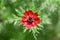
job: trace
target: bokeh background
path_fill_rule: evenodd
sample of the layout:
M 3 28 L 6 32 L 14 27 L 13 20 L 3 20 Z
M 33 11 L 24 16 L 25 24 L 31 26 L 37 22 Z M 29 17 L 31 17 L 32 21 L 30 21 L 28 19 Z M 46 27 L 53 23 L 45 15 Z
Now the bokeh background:
M 48 24 L 46 25 L 45 23 L 44 26 L 43 30 L 41 30 L 39 31 L 40 33 L 38 34 L 38 36 L 37 36 L 37 40 L 60 40 L 60 0 L 0 0 L 0 40 L 35 40 L 34 37 L 33 37 L 31 32 L 26 31 L 24 34 L 23 31 L 24 28 L 23 28 L 23 25 L 20 25 L 20 24 L 16 23 L 16 20 L 19 20 L 21 15 L 23 15 L 19 12 L 20 10 L 23 14 L 24 12 L 22 12 L 22 9 L 23 11 L 26 10 L 28 8 L 29 9 L 29 8 L 32 4 L 29 3 L 33 3 L 33 1 L 34 1 L 34 3 L 37 10 L 38 8 L 40 8 L 39 10 L 41 11 L 41 13 L 45 13 L 45 14 L 49 15 L 49 18 L 50 18 L 51 24 L 50 25 Z M 17 8 L 19 11 L 16 10 Z M 18 13 L 20 13 L 19 15 Z M 15 19 L 18 18 L 18 19 Z M 17 12 L 16 11 L 17 11 Z M 14 20 L 15 20 L 15 21 Z M 18 22 L 19 22 L 19 21 Z

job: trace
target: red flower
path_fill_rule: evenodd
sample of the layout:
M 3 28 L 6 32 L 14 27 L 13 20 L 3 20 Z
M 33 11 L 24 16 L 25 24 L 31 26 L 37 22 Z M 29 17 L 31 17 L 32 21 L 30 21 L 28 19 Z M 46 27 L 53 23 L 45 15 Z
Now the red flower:
M 24 24 L 27 28 L 31 28 L 32 27 L 37 26 L 37 25 L 40 21 L 39 17 L 38 19 L 38 14 L 37 13 L 33 13 L 32 10 L 29 10 L 24 12 L 24 16 L 22 16 L 22 24 Z

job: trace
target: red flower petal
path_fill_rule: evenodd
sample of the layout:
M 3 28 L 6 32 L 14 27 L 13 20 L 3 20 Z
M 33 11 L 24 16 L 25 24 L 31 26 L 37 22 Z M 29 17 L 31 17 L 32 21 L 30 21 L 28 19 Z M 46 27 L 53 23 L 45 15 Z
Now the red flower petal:
M 27 21 L 27 17 L 23 16 L 22 19 L 23 21 Z
M 30 16 L 34 14 L 33 13 L 30 9 L 28 12 Z
M 26 11 L 25 11 L 24 15 L 27 16 L 32 16 L 33 14 L 34 13 L 30 10 Z
M 34 13 L 33 16 L 33 18 L 37 18 L 38 14 L 36 13 Z
M 27 24 L 25 23 L 27 22 L 22 20 L 22 24 Z
M 27 10 L 26 12 L 25 10 L 24 15 L 27 16 L 29 15 Z
M 31 24 L 27 24 L 26 26 L 27 28 L 31 28 L 33 26 Z
M 37 23 L 41 22 L 40 21 L 40 19 L 38 17 L 33 20 Z
M 33 21 L 32 25 L 35 26 L 38 24 L 34 22 Z

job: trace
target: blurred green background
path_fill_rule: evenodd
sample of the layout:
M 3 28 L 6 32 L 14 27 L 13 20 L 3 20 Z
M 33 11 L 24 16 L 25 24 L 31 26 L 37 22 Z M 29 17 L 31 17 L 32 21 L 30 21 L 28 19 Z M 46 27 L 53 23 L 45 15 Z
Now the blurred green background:
M 38 36 L 37 36 L 37 40 L 60 40 L 60 0 L 0 0 L 0 40 L 35 40 L 34 37 L 32 36 L 32 33 L 27 31 L 25 33 L 23 33 L 23 30 L 24 28 L 23 28 L 23 25 L 21 25 L 15 22 L 17 22 L 16 20 L 18 20 L 19 23 L 19 20 L 22 14 L 19 11 L 21 11 L 22 13 L 25 13 L 23 12 L 25 10 L 28 8 L 29 9 L 29 8 L 32 4 L 29 4 L 32 3 L 34 1 L 34 2 L 36 9 L 39 9 L 38 11 L 40 10 L 41 11 L 41 13 L 44 13 L 46 14 L 49 15 L 49 18 L 50 18 L 52 24 L 48 24 L 46 25 L 46 24 L 44 24 L 44 29 L 39 31 L 40 33 L 38 34 Z M 16 9 L 18 9 L 19 10 L 18 12 L 16 12 L 17 10 Z M 22 9 L 22 8 L 24 8 Z M 39 9 L 40 8 L 40 9 Z M 22 11 L 23 10 L 23 11 Z M 20 14 L 19 14 L 20 13 Z M 17 19 L 16 19 L 17 18 Z

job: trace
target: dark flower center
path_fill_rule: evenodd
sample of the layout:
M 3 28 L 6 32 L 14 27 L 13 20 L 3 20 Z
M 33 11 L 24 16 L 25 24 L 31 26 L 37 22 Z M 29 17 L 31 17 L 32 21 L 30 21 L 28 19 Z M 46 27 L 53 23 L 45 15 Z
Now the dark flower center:
M 30 23 L 34 22 L 33 21 L 33 18 L 32 17 L 28 17 L 28 20 L 26 20 Z

